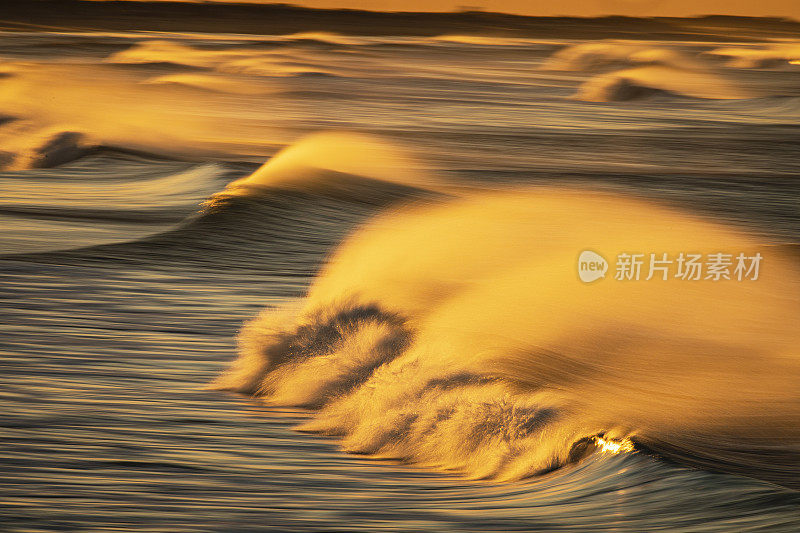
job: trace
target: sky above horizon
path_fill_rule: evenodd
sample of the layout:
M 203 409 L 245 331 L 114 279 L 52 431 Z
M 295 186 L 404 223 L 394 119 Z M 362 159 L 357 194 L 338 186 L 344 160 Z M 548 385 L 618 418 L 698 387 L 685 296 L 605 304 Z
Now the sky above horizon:
M 800 19 L 800 0 L 590 0 L 561 0 L 557 2 L 542 2 L 526 0 L 284 0 L 284 2 L 308 7 L 327 8 L 345 8 L 384 11 L 452 11 L 471 7 L 485 10 L 528 15 L 550 16 L 554 15 L 593 16 L 613 14 L 635 16 L 685 16 L 715 14 L 751 16 L 779 16 Z M 258 3 L 275 3 L 271 1 L 259 0 L 211 0 L 215 1 L 232 1 Z

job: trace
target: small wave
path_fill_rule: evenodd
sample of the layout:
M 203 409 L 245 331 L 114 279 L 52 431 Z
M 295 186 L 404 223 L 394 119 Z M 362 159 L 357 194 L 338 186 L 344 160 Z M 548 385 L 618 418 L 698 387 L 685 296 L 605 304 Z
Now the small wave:
M 73 262 L 107 262 L 109 257 L 131 263 L 147 264 L 149 268 L 180 265 L 183 269 L 196 265 L 263 272 L 278 264 L 282 276 L 296 276 L 299 280 L 313 272 L 324 257 L 355 225 L 387 206 L 416 199 L 443 196 L 443 187 L 436 178 L 423 171 L 404 149 L 374 136 L 352 133 L 323 133 L 307 137 L 283 150 L 254 172 L 250 165 L 229 165 L 210 176 L 216 179 L 222 174 L 229 179 L 245 175 L 233 181 L 206 201 L 202 209 L 184 220 L 178 227 L 137 241 L 79 249 L 47 256 L 37 255 L 37 261 Z M 173 186 L 164 182 L 160 188 L 162 194 L 172 197 Z M 64 216 L 64 206 L 46 209 L 54 216 Z M 125 191 L 118 191 L 117 196 L 124 198 Z M 85 214 L 88 210 L 80 209 L 77 214 Z M 37 213 L 46 211 L 39 207 Z
M 253 95 L 263 94 L 270 91 L 270 88 L 262 84 L 258 84 L 251 81 L 233 79 L 226 76 L 222 76 L 203 74 L 172 74 L 156 77 L 146 80 L 142 83 L 156 85 L 174 85 L 207 91 L 232 94 Z
M 408 153 L 398 146 L 382 140 L 377 137 L 363 134 L 326 132 L 309 136 L 281 151 L 255 172 L 228 185 L 221 195 L 248 194 L 267 189 L 284 189 L 311 191 L 325 190 L 342 192 L 357 181 L 380 182 L 402 188 L 415 188 L 426 190 L 434 186 L 435 180 L 421 170 Z M 370 188 L 361 188 L 360 194 L 365 194 Z
M 105 61 L 109 63 L 120 64 L 170 64 L 204 68 L 212 68 L 225 62 L 251 54 L 251 51 L 233 50 L 201 50 L 176 41 L 168 40 L 152 40 L 139 42 L 129 48 L 110 55 Z
M 239 74 L 273 77 L 330 76 L 340 76 L 338 72 L 333 69 L 312 63 L 293 60 L 293 61 L 282 60 L 269 56 L 258 56 L 239 59 L 225 63 L 217 69 L 221 72 Z
M 213 70 L 223 73 L 275 77 L 320 75 L 331 76 L 339 75 L 334 70 L 304 59 L 304 54 L 300 51 L 290 54 L 286 50 L 280 51 L 241 48 L 229 49 L 198 49 L 180 42 L 157 40 L 138 43 L 130 48 L 107 57 L 106 62 L 121 65 L 145 65 L 149 66 L 162 64 Z M 188 73 L 182 76 L 183 84 L 190 80 L 189 85 L 208 88 L 211 84 L 206 80 L 198 83 L 197 76 L 193 77 Z M 288 36 L 288 43 L 304 39 L 296 36 Z
M 727 79 L 711 72 L 692 71 L 660 66 L 646 66 L 595 76 L 581 85 L 574 98 L 580 100 L 598 102 L 626 101 L 659 94 L 672 95 L 708 99 L 741 99 L 752 98 L 756 95 L 737 87 Z
M 721 47 L 705 53 L 710 56 L 726 58 L 728 67 L 746 69 L 759 69 L 781 67 L 787 67 L 800 60 L 800 43 L 781 43 L 765 46 L 739 47 Z
M 587 71 L 608 68 L 624 69 L 596 75 L 582 84 L 575 96 L 579 100 L 602 102 L 623 101 L 637 99 L 660 94 L 665 95 L 712 99 L 744 99 L 756 96 L 741 88 L 710 65 L 697 58 L 674 49 L 636 43 L 594 42 L 569 46 L 553 54 L 541 67 L 546 70 Z
M 93 145 L 117 146 L 132 150 L 181 158 L 227 157 L 231 159 L 241 158 L 241 152 L 247 151 L 247 155 L 262 156 L 270 152 L 266 138 L 268 129 L 262 125 L 248 129 L 246 121 L 232 122 L 230 116 L 219 111 L 231 104 L 211 93 L 211 86 L 243 94 L 252 87 L 267 86 L 268 82 L 259 79 L 249 80 L 220 75 L 218 81 L 213 73 L 206 73 L 206 77 L 188 77 L 166 78 L 163 83 L 141 83 L 154 78 L 153 71 L 143 76 L 121 73 L 105 65 L 18 64 L 14 65 L 14 76 L 0 81 L 0 109 L 17 119 L 0 127 L 0 143 L 6 151 L 20 153 L 36 149 L 43 132 L 75 132 L 81 134 L 81 139 Z M 205 94 L 195 94 L 201 101 L 187 97 L 186 92 L 175 85 L 180 82 L 203 85 Z
M 532 44 L 539 44 L 543 42 L 530 39 L 507 37 L 496 37 L 476 35 L 469 35 L 449 34 L 435 37 L 432 39 L 436 42 L 483 46 L 526 46 Z
M 32 136 L 16 140 L 16 146 L 7 147 L 13 151 L 7 155 L 8 161 L 5 166 L 5 170 L 20 170 L 32 168 L 48 168 L 64 164 L 79 159 L 97 151 L 100 147 L 88 139 L 86 135 L 73 131 L 43 130 Z
M 89 246 L 130 241 L 161 233 L 177 226 L 197 209 L 197 204 L 214 191 L 225 177 L 225 169 L 215 164 L 197 165 L 173 161 L 158 160 L 140 155 L 100 148 L 96 152 L 74 164 L 63 166 L 55 170 L 46 169 L 28 170 L 23 174 L 6 173 L 0 181 L 3 192 L 0 202 L 0 213 L 5 229 L 0 238 L 0 251 L 5 257 L 9 254 L 58 254 L 57 250 L 72 250 Z
M 0 202 L 0 212 L 28 212 L 33 216 L 44 216 L 84 218 L 137 219 L 147 223 L 146 217 L 137 217 L 141 213 L 173 212 L 196 208 L 197 202 L 211 193 L 225 176 L 225 170 L 218 164 L 194 164 L 172 161 L 159 161 L 118 151 L 104 149 L 87 160 L 85 165 L 65 167 L 58 172 L 48 171 L 28 172 L 25 180 L 13 179 L 4 183 L 4 189 L 9 195 Z M 108 168 L 114 169 L 113 179 L 109 179 Z M 63 179 L 53 179 L 58 175 Z
M 31 169 L 46 169 L 65 165 L 92 156 L 105 155 L 142 158 L 148 160 L 180 160 L 168 155 L 106 144 L 84 132 L 66 130 L 56 127 L 37 128 L 22 120 L 19 125 L 1 133 L 4 143 L 0 159 L 0 168 L 7 171 L 15 171 Z
M 617 68 L 627 66 L 659 65 L 691 70 L 707 70 L 711 67 L 695 57 L 683 52 L 670 48 L 639 43 L 615 42 L 591 42 L 568 46 L 556 52 L 543 62 L 541 68 L 545 70 L 568 71 L 588 71 L 610 67 Z
M 541 68 L 547 70 L 570 71 L 582 71 L 615 64 L 625 64 L 630 62 L 630 58 L 635 54 L 647 50 L 646 46 L 636 44 L 609 42 L 590 42 L 565 47 L 557 51 L 543 63 Z
M 357 37 L 343 35 L 331 32 L 300 32 L 279 37 L 281 41 L 298 42 L 352 46 L 364 44 L 364 40 Z

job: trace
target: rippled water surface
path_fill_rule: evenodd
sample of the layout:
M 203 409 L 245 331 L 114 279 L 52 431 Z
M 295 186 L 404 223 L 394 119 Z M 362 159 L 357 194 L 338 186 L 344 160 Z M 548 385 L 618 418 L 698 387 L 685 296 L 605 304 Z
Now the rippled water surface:
M 0 148 L 4 169 L 0 175 L 0 298 L 1 320 L 0 441 L 0 529 L 11 531 L 234 531 L 238 530 L 397 531 L 621 530 L 626 531 L 796 531 L 800 526 L 800 496 L 797 491 L 754 478 L 694 469 L 645 452 L 599 452 L 548 474 L 521 481 L 468 480 L 458 474 L 341 453 L 336 440 L 291 430 L 309 413 L 268 406 L 240 395 L 205 388 L 235 356 L 235 335 L 243 323 L 265 307 L 284 306 L 302 297 L 320 266 L 345 236 L 372 216 L 400 202 L 436 196 L 443 188 L 489 190 L 519 186 L 587 187 L 664 201 L 738 228 L 767 244 L 794 243 L 799 229 L 800 65 L 735 65 L 712 53 L 726 44 L 649 43 L 642 48 L 669 50 L 691 60 L 691 68 L 663 58 L 653 63 L 614 51 L 613 58 L 558 70 L 546 60 L 574 43 L 450 38 L 366 38 L 323 35 L 243 37 L 228 35 L 1 33 L 2 78 L 0 84 Z M 391 162 L 387 173 L 405 178 L 379 187 L 360 178 L 387 172 L 386 157 L 352 142 L 297 156 L 302 168 L 289 184 L 221 195 L 203 208 L 200 204 L 304 135 L 322 130 L 351 131 L 403 147 L 411 162 Z M 633 99 L 607 88 L 609 79 L 641 64 L 688 69 L 714 78 L 686 89 L 639 72 L 630 79 L 653 92 Z M 599 85 L 605 88 L 587 101 L 574 96 Z

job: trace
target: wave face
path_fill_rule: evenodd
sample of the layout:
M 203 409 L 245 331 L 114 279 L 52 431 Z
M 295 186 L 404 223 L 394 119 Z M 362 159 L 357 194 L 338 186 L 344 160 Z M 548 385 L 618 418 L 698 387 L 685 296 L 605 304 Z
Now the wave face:
M 376 190 L 381 186 L 375 182 L 403 187 L 429 188 L 435 185 L 432 177 L 423 172 L 409 154 L 399 146 L 375 136 L 354 133 L 328 132 L 311 135 L 284 149 L 253 173 L 229 184 L 223 193 L 232 194 L 249 194 L 255 191 L 267 189 L 289 189 L 310 191 L 331 190 L 340 185 L 342 180 L 332 179 L 329 173 L 336 173 L 342 177 L 349 176 L 351 182 L 361 181 L 369 184 L 369 188 Z M 350 195 L 354 198 L 364 198 L 364 190 Z
M 624 450 L 631 441 L 680 461 L 748 475 L 788 485 L 797 485 L 800 402 L 796 386 L 800 373 L 796 349 L 800 336 L 795 320 L 799 306 L 796 265 L 781 251 L 712 224 L 652 204 L 604 195 L 541 190 L 461 197 L 432 207 L 410 208 L 383 216 L 357 233 L 340 248 L 301 302 L 265 311 L 242 329 L 239 358 L 214 386 L 256 395 L 274 404 L 313 407 L 317 414 L 300 429 L 341 436 L 345 451 L 409 461 L 479 477 L 516 479 L 545 472 L 578 458 L 594 446 L 608 444 Z M 587 247 L 613 257 L 623 251 L 656 249 L 676 255 L 682 249 L 761 253 L 768 268 L 756 282 L 669 281 L 580 283 L 573 269 L 577 255 Z
M 113 220 L 133 224 L 134 235 L 145 236 L 131 241 L 131 233 L 102 244 L 79 238 L 73 226 L 71 246 L 52 242 L 45 248 L 13 245 L 19 238 L 0 239 L 0 253 L 10 244 L 14 251 L 33 252 L 37 261 L 61 264 L 109 264 L 109 257 L 146 268 L 185 268 L 261 272 L 280 264 L 279 274 L 304 279 L 317 269 L 317 263 L 360 222 L 387 206 L 422 198 L 435 198 L 447 194 L 442 180 L 431 171 L 425 171 L 405 147 L 373 135 L 328 132 L 311 135 L 280 151 L 262 166 L 239 163 L 193 165 L 169 160 L 157 162 L 144 155 L 119 153 L 109 150 L 100 153 L 98 164 L 112 165 L 118 175 L 110 184 L 100 176 L 97 183 L 76 187 L 75 183 L 53 183 L 48 177 L 59 170 L 43 170 L 40 179 L 16 180 L 5 190 L 21 198 L 17 201 L 0 202 L 0 216 L 7 214 L 46 218 L 47 230 L 60 221 L 82 221 L 95 227 L 97 220 Z M 89 159 L 73 163 L 74 173 L 86 183 L 96 177 Z M 145 176 L 125 170 L 142 162 L 151 168 Z M 51 194 L 58 198 L 43 202 Z
M 677 95 L 689 97 L 709 99 L 743 99 L 752 97 L 752 94 L 737 87 L 721 76 L 708 72 L 688 71 L 670 67 L 658 66 L 648 66 L 623 70 L 590 78 L 579 89 L 574 97 L 579 100 L 601 102 L 624 101 L 660 94 Z

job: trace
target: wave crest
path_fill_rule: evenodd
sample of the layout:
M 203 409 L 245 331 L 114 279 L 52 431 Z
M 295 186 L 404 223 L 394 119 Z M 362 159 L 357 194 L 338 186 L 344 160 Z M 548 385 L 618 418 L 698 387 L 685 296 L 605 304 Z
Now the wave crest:
M 251 194 L 268 189 L 298 190 L 324 192 L 338 196 L 352 196 L 367 201 L 373 196 L 385 196 L 392 193 L 404 193 L 397 196 L 406 196 L 414 190 L 425 191 L 436 187 L 434 178 L 421 170 L 419 165 L 403 148 L 371 135 L 342 132 L 325 132 L 308 136 L 282 150 L 253 173 L 229 184 L 226 189 L 210 200 L 211 205 L 219 198 L 231 195 Z
M 604 67 L 615 67 L 637 65 L 661 65 L 691 69 L 702 69 L 706 67 L 702 62 L 674 49 L 636 43 L 612 42 L 589 42 L 565 47 L 556 52 L 545 61 L 541 68 L 548 70 L 567 71 L 586 71 L 598 69 Z
M 761 69 L 788 66 L 800 60 L 800 43 L 780 43 L 771 45 L 752 47 L 723 47 L 707 52 L 708 55 L 727 59 L 726 65 L 731 68 L 752 69 Z
M 252 394 L 279 404 L 311 406 L 319 411 L 300 429 L 340 436 L 346 451 L 404 460 L 479 477 L 514 479 L 545 472 L 579 458 L 596 444 L 632 440 L 678 460 L 792 485 L 797 479 L 800 364 L 797 357 L 798 331 L 785 319 L 798 311 L 797 269 L 792 258 L 734 232 L 671 210 L 609 195 L 554 191 L 518 192 L 511 194 L 478 195 L 431 207 L 406 208 L 376 220 L 344 244 L 316 280 L 305 299 L 289 308 L 267 311 L 242 329 L 239 358 L 215 386 Z M 655 250 L 676 253 L 679 249 L 760 252 L 770 266 L 757 282 L 605 281 L 587 286 L 578 281 L 573 269 L 578 252 L 589 245 L 612 256 L 623 250 Z M 771 465 L 746 454 L 768 447 L 773 449 Z
M 21 170 L 35 168 L 50 168 L 77 160 L 100 149 L 98 145 L 92 142 L 83 133 L 72 131 L 64 131 L 57 129 L 44 129 L 33 134 L 19 137 L 16 141 L 6 146 L 7 154 L 7 163 L 5 167 L 8 170 Z
M 708 99 L 740 99 L 753 98 L 754 95 L 738 87 L 720 75 L 710 72 L 690 71 L 660 66 L 649 66 L 618 71 L 593 77 L 581 85 L 574 97 L 579 100 L 598 102 L 608 102 L 632 100 L 659 94 Z

